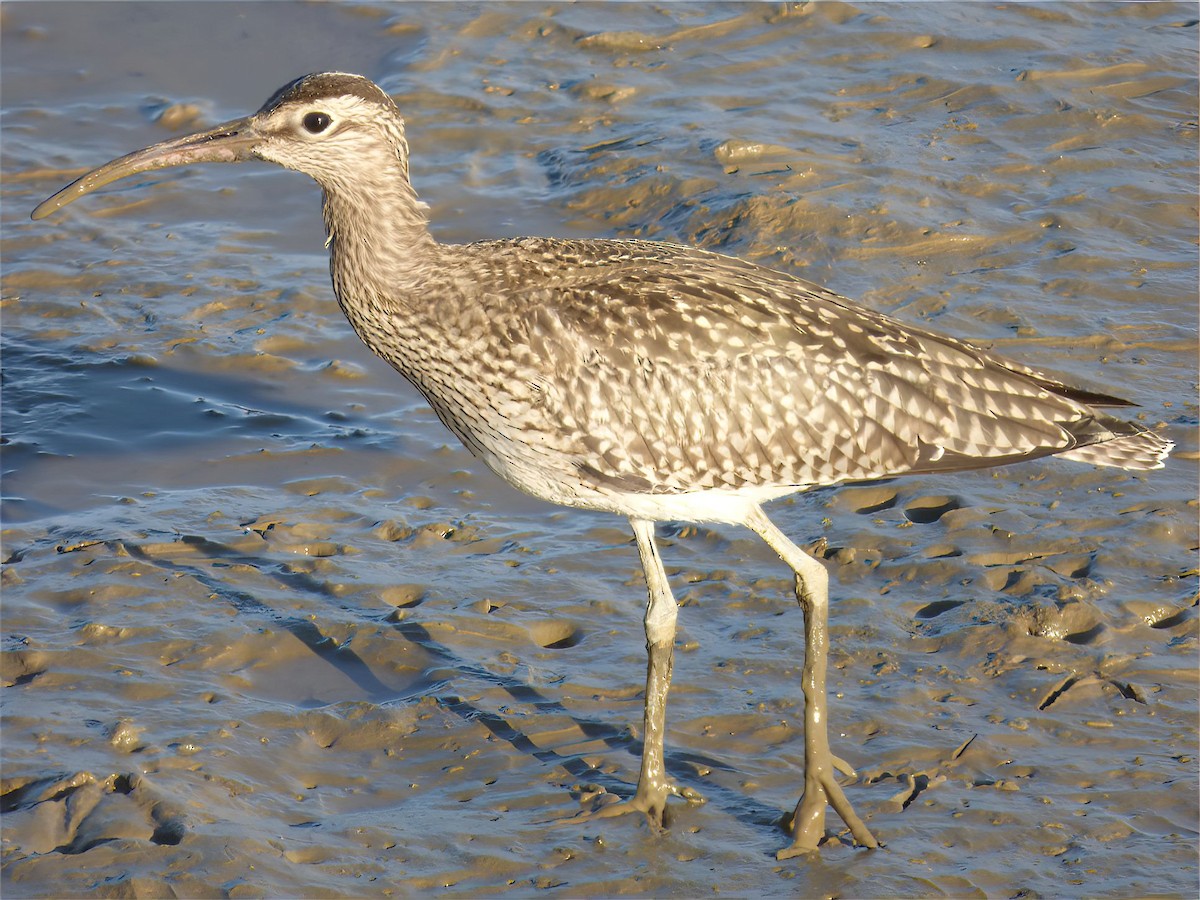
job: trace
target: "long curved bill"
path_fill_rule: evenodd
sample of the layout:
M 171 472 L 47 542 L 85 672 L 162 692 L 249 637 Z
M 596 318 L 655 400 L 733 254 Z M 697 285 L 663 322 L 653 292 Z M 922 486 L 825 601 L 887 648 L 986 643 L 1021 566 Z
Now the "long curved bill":
M 261 137 L 253 126 L 251 116 L 227 122 L 205 131 L 159 143 L 112 161 L 86 174 L 37 206 L 30 216 L 35 220 L 44 218 L 67 204 L 116 180 L 136 174 L 159 169 L 203 162 L 237 162 L 250 159 Z

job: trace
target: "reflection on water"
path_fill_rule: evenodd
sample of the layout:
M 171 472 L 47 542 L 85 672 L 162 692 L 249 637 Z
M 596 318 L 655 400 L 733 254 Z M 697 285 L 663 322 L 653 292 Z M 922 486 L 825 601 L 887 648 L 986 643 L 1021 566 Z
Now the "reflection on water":
M 1196 202 L 1195 9 L 1188 5 L 965 4 L 371 5 L 59 4 L 3 7 L 4 251 L 4 892 L 12 897 L 142 892 L 362 895 L 407 886 L 483 895 L 555 887 L 572 895 L 712 892 L 878 896 L 1042 893 L 1110 896 L 1195 893 Z M 296 74 L 323 69 L 359 70 L 391 90 L 407 117 L 415 180 L 443 241 L 510 235 L 639 236 L 684 241 L 796 271 L 887 312 L 980 342 L 1077 382 L 1130 397 L 1181 446 L 1166 470 L 1145 477 L 1061 463 L 821 491 L 776 505 L 774 515 L 798 542 L 823 541 L 834 593 L 831 687 L 835 750 L 859 769 L 847 792 L 888 848 L 875 854 L 828 845 L 817 859 L 776 864 L 777 818 L 796 801 L 801 754 L 800 623 L 785 572 L 758 539 L 733 529 L 660 527 L 668 570 L 684 605 L 667 751 L 671 773 L 710 802 L 671 808 L 670 832 L 657 836 L 633 820 L 551 828 L 596 787 L 619 792 L 636 779 L 643 663 L 639 562 L 621 520 L 547 507 L 500 484 L 451 439 L 415 394 L 359 345 L 331 301 L 315 187 L 299 176 L 258 165 L 159 172 L 120 184 L 37 225 L 25 218 L 37 202 L 88 167 L 171 134 L 166 122 L 186 113 L 193 128 L 247 112 Z

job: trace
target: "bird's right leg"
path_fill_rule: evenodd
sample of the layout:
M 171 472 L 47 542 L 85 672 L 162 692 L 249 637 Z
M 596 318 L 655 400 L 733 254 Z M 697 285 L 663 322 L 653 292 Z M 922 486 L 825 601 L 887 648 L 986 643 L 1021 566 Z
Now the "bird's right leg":
M 802 672 L 802 686 L 805 699 L 805 758 L 804 791 L 794 813 L 791 827 L 793 843 L 778 853 L 778 858 L 783 859 L 816 849 L 824 834 L 826 806 L 831 805 L 849 828 L 854 839 L 862 846 L 873 848 L 879 844 L 854 810 L 834 776 L 834 768 L 853 774 L 853 770 L 832 754 L 829 746 L 826 689 L 828 641 L 828 575 L 823 565 L 806 554 L 783 534 L 759 508 L 746 524 L 764 539 L 794 571 L 796 582 L 796 595 L 805 617 L 805 657 Z
M 648 598 L 644 622 L 648 660 L 644 707 L 643 753 L 637 789 L 631 804 L 645 812 L 655 824 L 661 827 L 667 796 L 680 792 L 666 777 L 664 755 L 666 703 L 673 671 L 673 655 L 678 605 L 672 593 L 654 539 L 654 522 L 632 519 L 632 524 L 647 583 Z
M 680 789 L 667 778 L 664 759 L 665 713 L 673 666 L 673 653 L 678 605 L 672 594 L 654 539 L 654 523 L 648 520 L 630 519 L 647 581 L 648 598 L 644 623 L 648 658 L 644 708 L 643 750 L 640 773 L 635 795 L 628 800 L 601 807 L 582 818 L 603 818 L 636 811 L 644 812 L 656 826 L 661 827 L 667 799 L 671 795 L 683 797 L 691 802 L 702 802 L 701 796 L 689 789 Z

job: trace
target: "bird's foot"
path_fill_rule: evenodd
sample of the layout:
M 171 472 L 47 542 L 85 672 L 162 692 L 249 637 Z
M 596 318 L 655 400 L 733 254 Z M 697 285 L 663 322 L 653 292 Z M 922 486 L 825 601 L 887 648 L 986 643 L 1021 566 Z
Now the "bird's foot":
M 792 817 L 790 828 L 793 838 L 793 844 L 777 852 L 777 859 L 783 860 L 816 850 L 825 835 L 825 818 L 827 805 L 832 807 L 849 829 L 854 840 L 859 845 L 871 849 L 877 848 L 879 843 L 853 809 L 829 768 L 821 766 L 818 771 L 806 773 L 805 790 Z M 836 757 L 831 757 L 836 767 L 847 774 L 853 774 L 853 769 Z
M 690 788 L 680 788 L 673 784 L 657 784 L 653 785 L 639 784 L 634 796 L 621 801 L 614 795 L 601 788 L 592 795 L 595 805 L 590 809 L 584 810 L 571 817 L 555 820 L 554 824 L 570 824 L 614 817 L 630 813 L 640 812 L 644 814 L 654 829 L 664 830 L 664 816 L 668 797 L 673 796 L 679 797 L 694 805 L 702 804 L 706 801 L 698 792 Z

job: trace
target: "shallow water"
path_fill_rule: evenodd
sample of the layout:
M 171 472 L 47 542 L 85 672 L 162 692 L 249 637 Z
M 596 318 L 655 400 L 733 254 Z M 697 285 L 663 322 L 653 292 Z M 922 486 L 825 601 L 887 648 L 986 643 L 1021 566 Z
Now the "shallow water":
M 739 896 L 1196 896 L 1197 884 L 1196 8 L 1193 4 L 436 5 L 28 3 L 3 5 L 3 856 L 4 896 L 734 895 Z M 802 752 L 801 621 L 783 565 L 746 531 L 660 526 L 664 556 L 682 604 L 667 767 L 709 802 L 672 805 L 665 834 L 632 817 L 558 827 L 596 788 L 623 793 L 637 776 L 643 667 L 640 567 L 625 522 L 547 506 L 508 489 L 457 445 L 413 392 L 358 344 L 330 297 L 316 188 L 300 176 L 256 165 L 161 172 L 118 184 L 39 224 L 27 220 L 33 205 L 88 168 L 173 133 L 247 113 L 296 74 L 323 69 L 361 71 L 391 91 L 407 116 L 415 182 L 444 241 L 508 235 L 643 236 L 694 243 L 798 272 L 884 311 L 992 345 L 1028 363 L 1141 403 L 1135 414 L 1179 443 L 1166 469 L 1142 476 L 1052 461 L 989 472 L 823 490 L 772 506 L 772 517 L 802 544 L 825 541 L 833 594 L 830 691 L 834 749 L 859 769 L 846 792 L 886 846 L 868 853 L 835 838 L 812 857 L 776 863 L 780 817 L 797 799 Z

